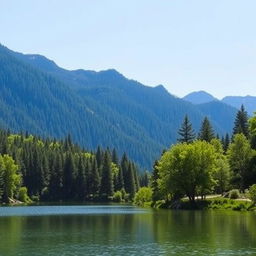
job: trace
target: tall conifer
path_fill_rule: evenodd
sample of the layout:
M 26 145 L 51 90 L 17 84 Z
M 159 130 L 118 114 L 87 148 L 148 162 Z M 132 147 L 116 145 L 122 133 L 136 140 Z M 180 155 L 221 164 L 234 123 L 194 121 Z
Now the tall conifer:
M 179 128 L 178 134 L 181 136 L 178 139 L 179 142 L 184 143 L 192 143 L 196 136 L 191 124 L 187 115 L 186 115 L 180 129 Z

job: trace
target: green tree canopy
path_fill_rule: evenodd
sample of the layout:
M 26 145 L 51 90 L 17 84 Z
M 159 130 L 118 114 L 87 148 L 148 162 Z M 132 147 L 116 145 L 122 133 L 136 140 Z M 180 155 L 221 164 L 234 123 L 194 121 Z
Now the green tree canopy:
M 190 201 L 194 202 L 197 191 L 203 191 L 201 190 L 211 189 L 213 184 L 213 174 L 216 163 L 216 152 L 214 146 L 204 141 L 196 141 L 190 144 L 178 144 L 173 146 L 170 150 L 163 154 L 159 162 L 159 177 L 160 175 L 159 183 L 161 190 L 171 194 L 180 193 L 186 194 Z
M 14 193 L 18 191 L 17 190 L 21 183 L 21 176 L 18 172 L 18 165 L 16 165 L 12 157 L 8 155 L 4 154 L 6 155 L 0 155 L 0 176 L 1 181 L 0 188 L 1 194 L 2 192 L 3 201 L 7 203 L 9 202 L 9 199 L 14 197 Z
M 235 188 L 238 188 L 243 191 L 245 188 L 245 181 L 249 171 L 249 164 L 253 156 L 253 151 L 248 140 L 247 139 L 244 134 L 236 134 L 234 137 L 233 141 L 230 145 L 227 153 L 232 173 L 232 182 Z
M 253 149 L 256 149 L 256 113 L 255 111 L 253 118 L 252 116 L 249 120 L 249 125 L 250 137 L 251 145 Z
M 143 206 L 145 205 L 145 203 L 153 201 L 152 200 L 152 191 L 150 187 L 141 187 L 135 195 L 134 202 L 136 205 Z

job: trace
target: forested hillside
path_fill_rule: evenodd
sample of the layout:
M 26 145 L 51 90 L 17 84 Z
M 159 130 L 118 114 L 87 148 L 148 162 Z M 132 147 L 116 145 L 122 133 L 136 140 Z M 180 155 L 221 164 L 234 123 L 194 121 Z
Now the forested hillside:
M 118 200 L 132 200 L 140 185 L 137 167 L 134 163 L 129 160 L 125 153 L 119 160 L 115 148 L 112 152 L 108 149 L 104 150 L 98 147 L 97 152 L 89 152 L 74 144 L 69 136 L 61 141 L 46 139 L 26 134 L 10 134 L 8 131 L 0 130 L 0 202 L 8 203 L 14 198 L 18 199 L 24 202 L 35 201 L 59 201 Z M 141 185 L 148 185 L 143 183 L 143 175 L 141 179 Z
M 44 136 L 50 136 L 63 139 L 69 132 L 75 142 L 90 149 L 95 149 L 98 145 L 117 149 L 118 153 L 127 152 L 128 156 L 144 168 L 151 168 L 153 161 L 161 154 L 162 150 L 177 140 L 177 128 L 187 113 L 197 132 L 202 120 L 207 114 L 216 131 L 221 135 L 231 131 L 229 124 L 233 123 L 235 112 L 233 108 L 226 106 L 222 115 L 226 122 L 222 122 L 217 115 L 213 114 L 220 107 L 217 102 L 211 109 L 193 105 L 169 94 L 162 85 L 154 88 L 146 86 L 136 81 L 127 79 L 115 70 L 109 70 L 100 72 L 79 70 L 71 71 L 60 68 L 53 62 L 40 55 L 24 55 L 13 52 L 0 45 L 0 81 L 1 89 L 0 103 L 1 107 L 0 118 L 1 126 L 17 132 L 24 131 Z

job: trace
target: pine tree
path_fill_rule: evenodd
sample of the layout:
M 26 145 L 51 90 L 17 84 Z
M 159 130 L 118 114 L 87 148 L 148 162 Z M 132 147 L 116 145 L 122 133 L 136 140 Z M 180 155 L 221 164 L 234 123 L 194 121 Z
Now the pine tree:
M 62 174 L 63 167 L 62 158 L 60 154 L 58 152 L 54 157 L 52 162 L 51 165 L 50 174 L 51 172 L 49 183 L 49 199 L 52 200 L 60 200 L 62 197 L 62 186 L 63 188 L 62 180 L 63 172 Z
M 117 183 L 116 190 L 120 190 L 124 188 L 124 179 L 123 174 L 123 170 L 120 166 L 119 171 L 117 177 Z
M 98 195 L 100 187 L 100 178 L 96 160 L 94 157 L 92 164 L 92 169 L 90 173 L 90 185 L 91 193 L 94 197 Z
M 214 135 L 214 131 L 208 118 L 206 117 L 205 117 L 202 123 L 198 138 L 200 139 L 198 140 L 205 140 L 203 141 L 209 142 L 215 137 Z
M 229 134 L 227 133 L 224 140 L 224 147 L 223 145 L 224 152 L 227 152 L 230 142 Z
M 189 120 L 187 115 L 186 115 L 183 122 L 181 127 L 178 132 L 179 136 L 180 134 L 180 139 L 179 137 L 178 142 L 185 143 L 192 143 L 196 136 L 192 127 L 192 125 Z
M 64 199 L 68 200 L 72 199 L 73 195 L 73 182 L 76 171 L 76 169 L 73 157 L 71 153 L 68 153 L 65 160 L 63 178 L 63 193 Z
M 248 116 L 246 111 L 245 110 L 244 106 L 242 105 L 240 110 L 237 113 L 234 124 L 233 132 L 233 136 L 237 134 L 244 134 L 246 137 L 247 139 L 249 136 L 249 131 Z
M 137 169 L 134 163 L 132 163 L 132 166 L 134 174 L 135 185 L 136 193 L 140 188 L 140 184 L 138 174 Z
M 120 168 L 122 173 L 123 179 L 124 188 L 127 193 L 126 188 L 127 190 L 128 172 L 129 162 L 126 154 L 124 153 L 121 160 L 121 164 Z
M 104 159 L 102 169 L 102 175 L 100 191 L 101 196 L 106 199 L 113 195 L 114 190 L 113 183 L 113 178 L 111 166 L 111 159 L 108 151 L 106 151 L 104 155 Z
M 112 152 L 112 162 L 116 164 L 118 167 L 119 163 L 118 156 L 116 151 L 115 148 L 114 148 Z
M 130 200 L 132 200 L 133 199 L 136 192 L 135 181 L 134 176 L 134 172 L 132 166 L 132 165 L 130 162 L 128 167 L 126 179 L 125 186 L 126 184 L 125 190 L 129 195 Z
M 160 200 L 160 193 L 158 183 L 158 179 L 160 178 L 159 173 L 157 166 L 158 166 L 158 161 L 155 161 L 153 170 L 151 178 L 152 197 L 152 199 L 155 203 L 158 200 Z
M 86 197 L 86 190 L 87 186 L 86 182 L 85 167 L 84 160 L 82 156 L 79 157 L 78 167 L 78 171 L 76 179 L 76 185 L 77 195 L 79 200 L 84 201 Z

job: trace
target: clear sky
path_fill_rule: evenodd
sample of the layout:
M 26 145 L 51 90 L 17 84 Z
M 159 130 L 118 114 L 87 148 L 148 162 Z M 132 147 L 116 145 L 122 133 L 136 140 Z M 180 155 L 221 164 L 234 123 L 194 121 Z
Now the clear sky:
M 162 84 L 172 93 L 178 96 L 183 96 L 192 91 L 205 90 L 218 97 L 222 97 L 226 95 L 256 95 L 256 0 L 72 0 L 0 0 L 0 42 L 11 49 L 25 53 L 39 53 L 53 60 L 60 66 L 70 69 L 82 69 L 99 70 L 115 68 L 126 76 L 152 86 Z

